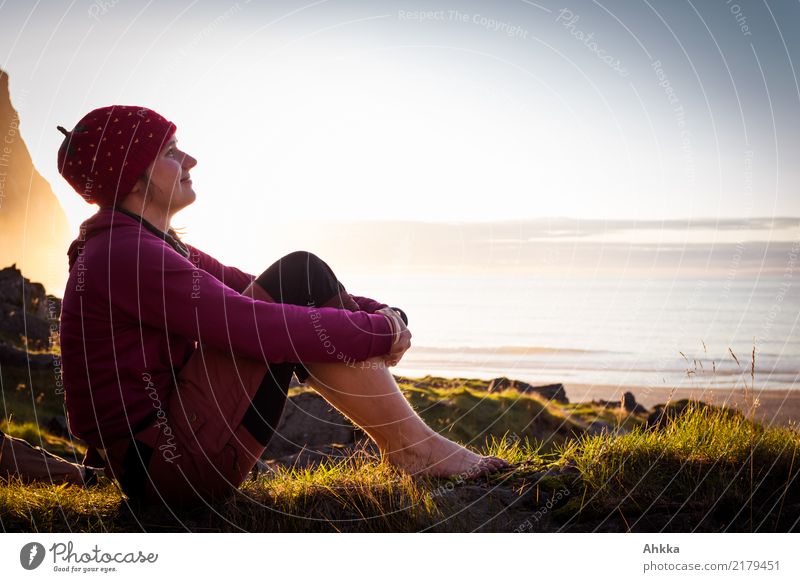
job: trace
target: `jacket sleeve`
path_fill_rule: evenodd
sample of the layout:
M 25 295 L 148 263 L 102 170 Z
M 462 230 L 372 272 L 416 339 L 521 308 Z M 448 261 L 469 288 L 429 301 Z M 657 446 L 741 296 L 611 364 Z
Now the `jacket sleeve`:
M 354 296 L 350 295 L 359 306 L 360 310 L 365 311 L 369 313 L 373 313 L 380 309 L 390 306 L 384 304 L 376 301 L 376 300 L 364 297 Z M 390 307 L 394 310 L 398 312 L 406 325 L 408 325 L 408 319 L 406 314 L 401 308 L 395 307 Z
M 364 311 L 369 313 L 373 313 L 378 310 L 389 306 L 379 302 L 373 299 L 365 297 L 356 296 L 351 294 L 351 296 L 358 305 L 361 311 Z
M 121 240 L 111 245 L 108 278 L 113 306 L 143 324 L 196 340 L 203 344 L 244 356 L 274 362 L 319 362 L 360 361 L 390 352 L 392 338 L 391 325 L 385 316 L 361 311 L 352 312 L 331 307 L 323 308 L 259 301 L 243 295 L 208 273 L 197 269 L 194 264 L 155 237 Z
M 218 260 L 195 247 L 186 243 L 186 245 L 190 252 L 189 259 L 195 266 L 207 272 L 221 281 L 229 287 L 241 293 L 246 289 L 255 278 L 255 276 L 244 272 L 234 267 L 223 265 Z

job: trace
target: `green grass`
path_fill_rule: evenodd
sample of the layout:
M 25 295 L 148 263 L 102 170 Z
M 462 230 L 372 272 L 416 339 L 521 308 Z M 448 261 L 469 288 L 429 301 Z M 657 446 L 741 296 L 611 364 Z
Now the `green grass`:
M 485 381 L 426 377 L 422 379 L 397 378 L 406 396 L 427 423 L 446 436 L 516 464 L 513 470 L 476 481 L 413 478 L 395 471 L 364 451 L 308 469 L 278 468 L 276 473 L 246 482 L 235 496 L 210 508 L 174 513 L 161 510 L 131 511 L 114 484 L 102 478 L 100 486 L 85 490 L 74 486 L 24 485 L 18 482 L 0 483 L 0 527 L 6 531 L 473 531 L 513 531 L 521 528 L 542 531 L 776 531 L 797 530 L 800 511 L 800 434 L 796 428 L 764 427 L 726 409 L 692 406 L 658 430 L 644 429 L 643 417 L 588 404 L 561 404 L 511 390 L 488 394 Z M 55 390 L 52 372 L 2 368 L 4 415 L 0 429 L 72 459 L 83 453 L 80 445 L 50 434 L 35 423 L 63 413 L 63 398 Z M 584 437 L 582 428 L 601 420 L 619 431 Z
M 410 477 L 362 451 L 346 459 L 328 462 L 310 469 L 279 467 L 275 472 L 244 483 L 235 496 L 212 507 L 172 513 L 163 509 L 131 511 L 114 484 L 103 478 L 99 487 L 87 489 L 71 486 L 26 485 L 13 481 L 0 486 L 0 520 L 5 531 L 68 531 L 95 532 L 133 531 L 180 531 L 188 528 L 194 531 L 354 531 L 368 532 L 437 530 L 462 531 L 469 528 L 472 517 L 469 512 L 453 519 L 461 508 L 453 505 L 442 492 L 452 492 L 463 485 L 457 481 Z M 542 466 L 547 462 L 526 442 L 493 439 L 486 450 L 515 462 L 535 463 Z
M 427 424 L 445 436 L 463 443 L 480 446 L 485 440 L 511 434 L 517 439 L 541 440 L 546 447 L 563 442 L 581 428 L 576 422 L 554 406 L 550 406 L 537 395 L 521 394 L 514 390 L 489 393 L 481 389 L 464 386 L 450 386 L 427 388 L 416 387 L 401 381 L 399 385 L 410 402 Z
M 0 365 L 0 415 L 0 419 L 11 419 L 18 422 L 38 422 L 44 425 L 52 416 L 65 416 L 63 391 L 59 391 L 56 381 L 56 371 L 52 369 L 31 369 Z
M 628 518 L 645 515 L 654 508 L 665 507 L 669 510 L 694 509 L 704 519 L 714 516 L 740 526 L 746 521 L 746 529 L 754 530 L 767 523 L 776 525 L 781 521 L 781 507 L 800 502 L 800 482 L 797 478 L 800 444 L 800 431 L 780 427 L 766 428 L 726 409 L 690 405 L 681 416 L 668 422 L 663 429 L 650 431 L 638 426 L 629 433 L 615 438 L 585 437 L 571 443 L 561 451 L 562 456 L 570 458 L 580 471 L 586 495 L 581 502 L 580 510 L 599 515 L 624 507 Z
M 602 421 L 616 428 L 620 428 L 625 431 L 629 431 L 636 427 L 643 425 L 647 415 L 630 413 L 622 409 L 611 409 L 586 403 L 572 403 L 559 406 L 563 414 L 567 415 L 573 419 L 586 424 L 596 421 Z
M 799 454 L 800 432 L 783 428 L 764 428 L 739 415 L 725 415 L 714 409 L 691 408 L 661 431 L 636 428 L 627 434 L 594 436 L 569 441 L 548 452 L 540 441 L 512 438 L 489 438 L 482 450 L 502 457 L 517 466 L 512 470 L 475 481 L 412 478 L 396 471 L 362 451 L 349 458 L 308 469 L 279 468 L 277 472 L 245 483 L 236 496 L 213 507 L 173 514 L 161 511 L 130 512 L 115 487 L 106 480 L 100 487 L 87 490 L 71 487 L 0 485 L 0 516 L 4 530 L 27 531 L 286 531 L 470 531 L 474 529 L 512 531 L 527 523 L 542 531 L 693 531 L 785 531 L 794 526 L 800 506 Z
M 71 460 L 82 459 L 85 447 L 80 441 L 62 438 L 51 434 L 42 428 L 54 417 L 66 417 L 64 397 L 58 389 L 54 369 L 31 369 L 0 365 L 0 429 L 9 434 L 26 440 L 51 452 L 65 457 Z

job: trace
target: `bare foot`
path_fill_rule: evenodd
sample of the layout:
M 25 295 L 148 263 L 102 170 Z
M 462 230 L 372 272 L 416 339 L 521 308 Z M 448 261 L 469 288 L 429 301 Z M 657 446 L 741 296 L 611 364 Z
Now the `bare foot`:
M 454 442 L 432 431 L 426 438 L 412 445 L 394 450 L 388 450 L 383 454 L 389 463 L 402 470 L 413 475 L 423 475 L 439 477 L 460 476 L 467 479 L 491 473 L 507 467 L 509 463 L 499 458 L 479 455 Z

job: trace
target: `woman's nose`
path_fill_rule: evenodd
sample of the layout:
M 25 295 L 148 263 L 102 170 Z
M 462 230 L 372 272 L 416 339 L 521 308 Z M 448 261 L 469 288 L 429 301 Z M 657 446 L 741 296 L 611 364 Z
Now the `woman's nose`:
M 182 164 L 185 168 L 190 169 L 197 165 L 197 160 L 190 155 L 188 154 L 184 154 L 184 158 Z

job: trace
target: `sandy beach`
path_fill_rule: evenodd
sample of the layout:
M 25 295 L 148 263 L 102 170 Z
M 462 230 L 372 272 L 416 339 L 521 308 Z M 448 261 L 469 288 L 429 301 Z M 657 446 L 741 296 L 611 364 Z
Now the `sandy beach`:
M 628 391 L 632 392 L 639 403 L 651 409 L 656 404 L 688 398 L 696 399 L 713 404 L 734 407 L 746 413 L 749 411 L 748 403 L 754 395 L 759 402 L 755 413 L 756 419 L 766 425 L 787 425 L 791 423 L 796 427 L 800 422 L 800 391 L 779 389 L 765 389 L 749 394 L 749 401 L 741 387 L 731 388 L 678 388 L 674 389 L 662 388 L 618 386 L 595 384 L 579 384 L 565 383 L 565 389 L 571 402 L 590 401 L 594 399 L 615 400 L 621 399 L 623 394 Z

